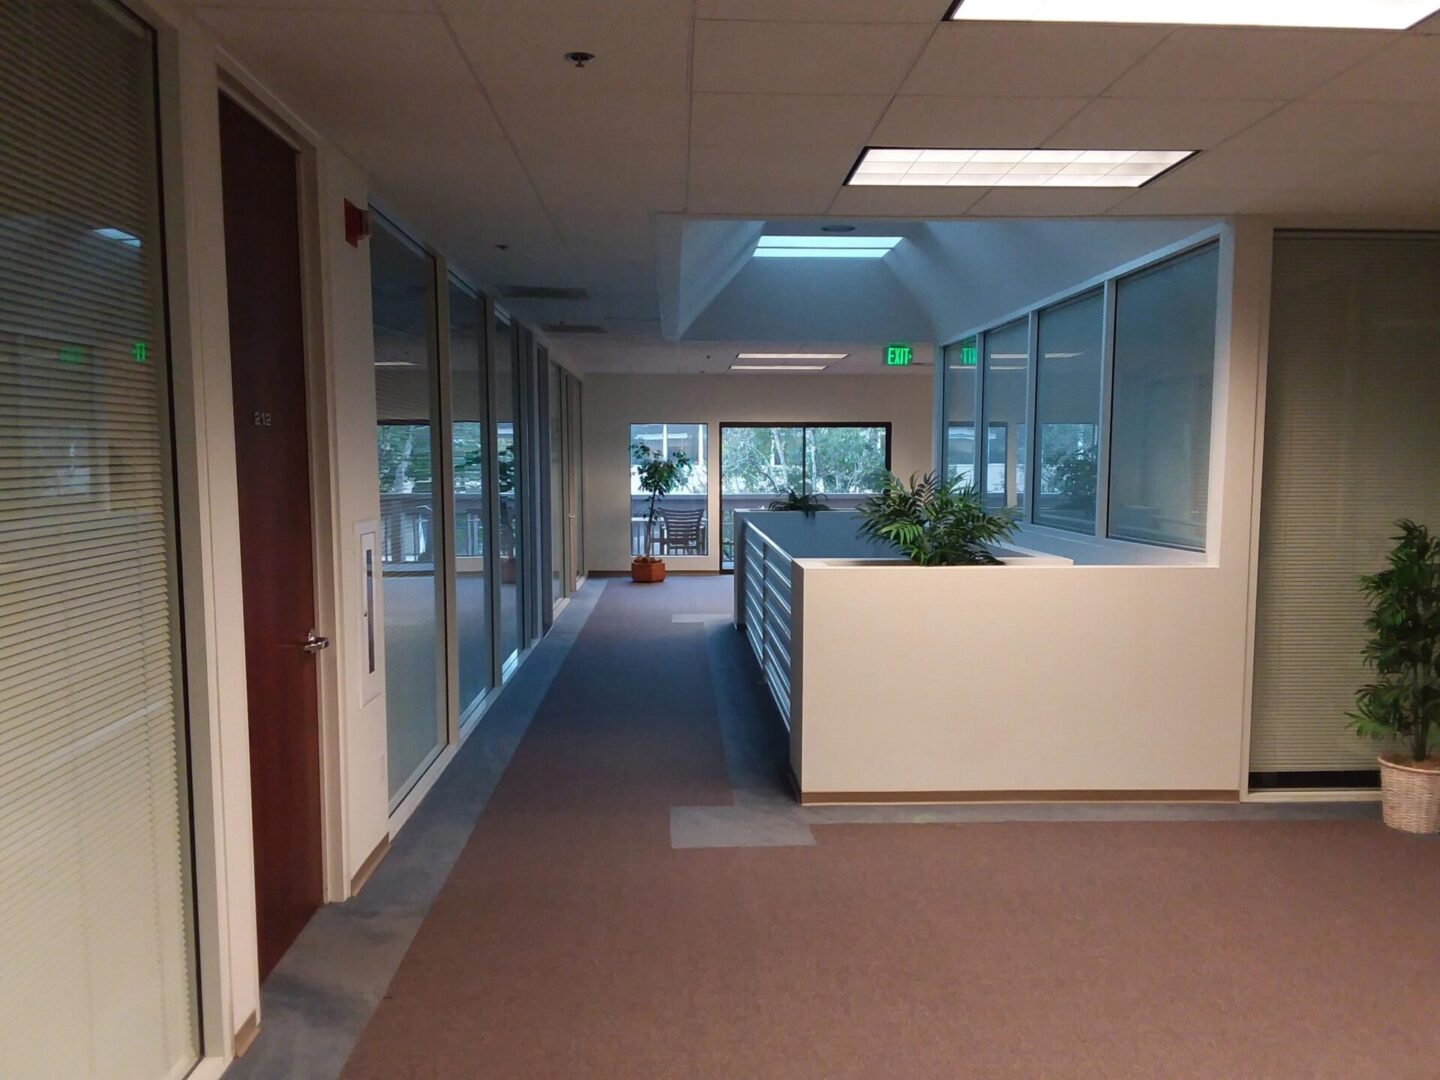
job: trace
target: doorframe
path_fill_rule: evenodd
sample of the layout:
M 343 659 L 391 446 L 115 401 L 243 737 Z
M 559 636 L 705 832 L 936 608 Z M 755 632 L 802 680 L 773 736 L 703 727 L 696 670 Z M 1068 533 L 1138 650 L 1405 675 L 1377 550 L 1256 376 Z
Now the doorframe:
M 297 152 L 297 207 L 299 218 L 302 322 L 305 357 L 307 439 L 311 493 L 311 533 L 315 588 L 314 605 L 317 632 L 332 639 L 332 647 L 316 654 L 317 697 L 321 771 L 320 784 L 321 807 L 322 897 L 325 904 L 343 901 L 351 894 L 345 871 L 346 834 L 343 729 L 341 718 L 340 646 L 344 625 L 339 599 L 340 551 L 336 433 L 331 411 L 337 394 L 324 303 L 325 258 L 321 232 L 320 191 L 318 153 L 315 142 L 286 118 L 285 111 L 241 67 L 222 54 L 217 57 L 217 92 L 229 97 Z

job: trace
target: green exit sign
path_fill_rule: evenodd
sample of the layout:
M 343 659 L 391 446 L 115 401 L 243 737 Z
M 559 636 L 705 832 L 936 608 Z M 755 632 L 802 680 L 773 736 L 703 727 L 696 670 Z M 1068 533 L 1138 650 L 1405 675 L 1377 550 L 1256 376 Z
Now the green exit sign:
M 885 360 L 887 366 L 910 366 L 913 359 L 913 347 L 906 344 L 892 344 L 886 347 Z
M 976 345 L 974 343 L 962 345 L 960 351 L 960 367 L 976 367 L 978 360 L 978 350 Z

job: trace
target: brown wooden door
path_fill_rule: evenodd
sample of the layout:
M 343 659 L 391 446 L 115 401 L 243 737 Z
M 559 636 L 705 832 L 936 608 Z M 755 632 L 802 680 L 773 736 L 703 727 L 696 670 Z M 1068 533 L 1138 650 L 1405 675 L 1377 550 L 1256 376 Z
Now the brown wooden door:
M 302 647 L 315 624 L 314 582 L 296 152 L 240 105 L 222 95 L 220 101 L 224 219 L 241 540 L 260 971 L 267 976 L 323 901 L 317 665 L 315 654 Z

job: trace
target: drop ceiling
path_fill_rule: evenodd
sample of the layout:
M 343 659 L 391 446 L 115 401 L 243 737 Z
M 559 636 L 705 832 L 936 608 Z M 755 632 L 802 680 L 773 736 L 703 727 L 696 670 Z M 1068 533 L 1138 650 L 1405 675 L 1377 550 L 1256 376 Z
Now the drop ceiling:
M 481 282 L 585 289 L 588 300 L 516 302 L 528 319 L 605 326 L 608 335 L 556 344 L 581 363 L 624 340 L 675 336 L 675 296 L 721 301 L 736 269 L 699 266 L 691 283 L 665 222 L 715 218 L 865 222 L 901 219 L 1117 218 L 1289 213 L 1440 216 L 1440 15 L 1404 32 L 947 21 L 948 0 L 203 0 L 193 5 L 234 55 L 371 174 L 377 197 Z M 1203 153 L 1142 189 L 845 188 L 846 174 L 866 146 L 1198 149 Z M 563 61 L 572 49 L 596 54 L 583 70 Z

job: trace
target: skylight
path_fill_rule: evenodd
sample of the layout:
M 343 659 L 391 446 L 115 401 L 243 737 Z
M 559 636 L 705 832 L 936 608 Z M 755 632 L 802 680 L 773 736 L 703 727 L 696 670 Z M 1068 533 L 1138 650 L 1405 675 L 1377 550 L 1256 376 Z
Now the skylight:
M 1436 0 L 959 0 L 949 17 L 954 20 L 982 20 L 1306 27 L 1406 30 L 1437 10 Z
M 883 148 L 867 147 L 846 183 L 852 185 L 890 186 L 1023 187 L 1139 187 L 1194 155 L 1198 151 L 1154 150 L 958 149 Z
M 851 258 L 874 259 L 884 258 L 903 238 L 847 235 L 827 236 L 762 236 L 753 255 L 757 258 Z

